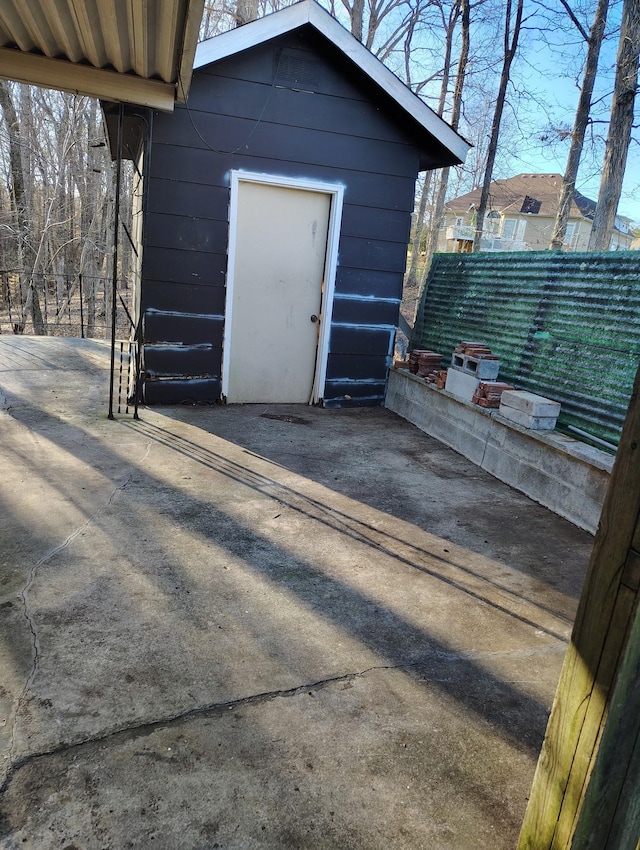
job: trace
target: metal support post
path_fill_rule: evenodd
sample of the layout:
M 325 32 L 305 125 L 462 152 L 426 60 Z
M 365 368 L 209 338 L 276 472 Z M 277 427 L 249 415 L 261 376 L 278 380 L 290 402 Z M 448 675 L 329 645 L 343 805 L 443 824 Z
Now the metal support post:
M 114 420 L 113 405 L 115 366 L 116 322 L 117 312 L 117 286 L 118 264 L 119 221 L 120 203 L 120 193 L 123 139 L 124 104 L 120 102 L 118 114 L 117 149 L 116 174 L 116 184 L 114 210 L 114 229 L 113 233 L 112 272 L 111 338 L 110 386 L 109 397 L 109 407 L 108 418 Z

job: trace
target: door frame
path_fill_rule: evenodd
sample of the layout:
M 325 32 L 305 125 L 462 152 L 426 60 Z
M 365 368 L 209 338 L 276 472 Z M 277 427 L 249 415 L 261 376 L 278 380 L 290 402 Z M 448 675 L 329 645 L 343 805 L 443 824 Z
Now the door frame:
M 229 233 L 225 309 L 222 358 L 222 398 L 226 399 L 229 383 L 231 336 L 237 233 L 239 193 L 240 183 L 248 182 L 331 195 L 324 272 L 324 290 L 321 297 L 320 323 L 313 384 L 309 404 L 317 404 L 324 394 L 332 312 L 338 256 L 338 247 L 340 235 L 344 194 L 344 185 L 313 180 L 238 170 L 232 170 L 230 176 Z

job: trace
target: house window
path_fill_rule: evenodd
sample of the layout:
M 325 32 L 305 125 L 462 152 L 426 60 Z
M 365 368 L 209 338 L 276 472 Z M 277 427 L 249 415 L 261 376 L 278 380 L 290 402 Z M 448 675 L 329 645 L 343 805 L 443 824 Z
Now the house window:
M 628 221 L 621 219 L 616 216 L 614 223 L 614 228 L 624 234 L 629 233 L 629 225 Z
M 492 210 L 487 215 L 487 224 L 485 228 L 486 231 L 492 234 L 497 234 L 499 230 L 500 222 L 500 213 Z
M 502 238 L 506 240 L 513 240 L 517 223 L 515 219 L 504 219 L 502 227 Z
M 575 226 L 576 228 L 575 222 L 568 222 L 566 226 L 565 239 L 564 238 L 565 243 L 572 243 L 575 235 Z
M 455 222 L 455 226 L 462 226 L 463 224 L 463 220 L 464 220 L 462 216 L 457 216 Z
M 542 202 L 530 196 L 526 195 L 523 202 L 520 212 L 524 214 L 538 214 L 541 208 Z

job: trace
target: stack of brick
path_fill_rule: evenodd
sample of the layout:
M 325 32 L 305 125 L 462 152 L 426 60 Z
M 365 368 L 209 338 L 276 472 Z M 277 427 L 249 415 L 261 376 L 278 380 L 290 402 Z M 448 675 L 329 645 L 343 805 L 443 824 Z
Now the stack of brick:
M 406 360 L 400 359 L 395 359 L 393 364 L 394 368 L 399 369 L 410 370 L 411 364 L 407 358 Z
M 448 370 L 445 388 L 454 395 L 466 401 L 471 401 L 476 393 L 481 381 L 486 382 L 495 381 L 498 375 L 499 367 L 499 357 L 493 354 L 488 346 L 484 342 L 463 341 L 454 349 L 451 365 Z
M 481 381 L 472 398 L 472 402 L 483 408 L 496 409 L 500 407 L 501 398 L 504 391 L 509 391 L 514 390 L 514 387 L 506 383 L 494 381 Z
M 434 375 L 433 382 L 438 389 L 445 389 L 447 377 L 447 370 L 438 370 Z
M 433 377 L 438 370 L 440 370 L 442 363 L 442 355 L 430 350 L 423 350 L 418 349 L 411 351 L 409 356 L 410 370 L 418 376 L 433 381 Z
M 499 410 L 501 416 L 523 427 L 533 430 L 553 430 L 560 412 L 561 404 L 552 400 L 526 391 L 505 391 L 502 395 Z

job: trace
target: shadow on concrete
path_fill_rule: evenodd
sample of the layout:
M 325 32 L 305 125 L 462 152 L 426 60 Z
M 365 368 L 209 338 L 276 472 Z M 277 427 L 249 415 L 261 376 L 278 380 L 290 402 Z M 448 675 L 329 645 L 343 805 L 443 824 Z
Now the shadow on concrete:
M 469 560 L 467 551 L 456 560 L 438 553 L 436 547 L 446 552 L 446 540 L 439 545 L 436 537 L 431 538 L 434 545 L 428 552 L 411 541 L 362 521 L 358 517 L 332 506 L 330 498 L 325 501 L 314 499 L 265 475 L 250 471 L 244 466 L 195 442 L 148 423 L 126 424 L 126 425 L 205 467 L 249 488 L 274 498 L 282 504 L 346 536 L 357 543 L 370 547 L 411 568 L 427 574 L 457 590 L 555 638 L 565 641 L 566 635 L 546 625 L 542 614 L 562 615 L 551 607 L 530 598 L 525 600 L 531 604 L 531 618 L 517 612 L 524 600 L 522 594 L 514 592 L 507 585 L 471 569 L 463 560 Z M 436 563 L 436 568 L 426 565 L 427 561 Z
M 487 840 L 487 823 L 496 825 L 495 848 L 513 844 L 554 687 L 532 687 L 543 654 L 560 659 L 591 540 L 580 531 L 553 542 L 548 538 L 567 525 L 501 485 L 489 484 L 507 545 L 489 520 L 478 537 L 486 478 L 386 412 L 298 412 L 311 426 L 276 418 L 294 415 L 268 408 L 269 418 L 241 409 L 145 411 L 141 423 L 123 420 L 99 426 L 88 418 L 53 415 L 33 397 L 6 392 L 6 412 L 21 428 L 3 454 L 41 489 L 38 511 L 24 511 L 15 493 L 2 493 L 3 525 L 16 536 L 7 560 L 20 568 L 8 578 L 13 602 L 2 628 L 15 673 L 12 699 L 20 698 L 3 809 L 9 822 L 4 831 L 20 843 L 54 827 L 70 800 L 86 809 L 85 829 L 106 844 L 127 821 L 139 847 L 153 838 L 153 846 L 239 846 L 237 834 L 250 841 L 238 811 L 255 810 L 256 846 L 285 847 L 414 847 L 427 819 L 438 825 L 439 839 L 425 833 L 425 846 L 460 849 Z M 565 579 L 553 586 L 553 565 L 537 569 L 544 538 L 558 558 L 578 542 Z M 463 844 L 450 800 L 465 800 L 470 812 Z M 427 445 L 438 474 L 409 454 Z M 201 842 L 180 837 L 179 826 L 197 823 Z M 47 466 L 28 443 L 30 438 L 51 455 Z M 382 811 L 355 816 L 374 800 Z M 506 788 L 522 788 L 522 796 L 501 797 Z M 473 810 L 485 825 L 472 834 Z M 46 503 L 66 508 L 47 518 Z M 533 543 L 525 533 L 530 519 L 535 531 Z
M 479 554 L 500 562 L 532 579 L 537 598 L 542 587 L 547 587 L 550 610 L 572 622 L 592 544 L 591 536 L 501 482 L 391 412 L 383 409 L 325 410 L 301 406 L 267 404 L 223 406 L 193 409 L 176 407 L 162 409 L 163 416 L 176 421 L 197 421 L 198 428 L 234 443 L 259 456 L 347 496 Z
M 376 652 L 381 664 L 411 668 L 411 675 L 427 678 L 502 731 L 518 746 L 536 752 L 541 744 L 548 708 L 521 693 L 512 685 L 497 678 L 434 637 L 367 595 L 327 574 L 310 561 L 293 557 L 224 513 L 213 511 L 210 503 L 167 487 L 165 481 L 132 466 L 137 494 L 129 509 L 135 513 L 146 507 L 222 547 L 272 583 L 281 583 L 319 617 L 332 620 Z M 522 616 L 517 609 L 522 606 L 515 593 L 440 555 L 429 553 L 428 558 L 442 568 L 443 572 L 419 562 L 427 554 L 416 546 L 285 486 L 271 478 L 251 471 L 210 450 L 146 422 L 135 424 L 124 422 L 114 427 L 130 428 L 220 474 L 261 493 L 356 542 L 383 553 L 402 564 L 425 574 L 517 621 L 561 640 L 567 638 L 544 624 L 545 606 L 531 603 L 531 616 Z M 118 468 L 122 459 L 78 426 L 68 424 L 60 446 L 79 455 L 87 463 L 99 455 L 102 474 L 111 477 L 110 467 Z M 22 401 L 14 411 L 9 396 L 9 411 L 19 420 L 51 439 L 56 439 L 46 413 Z M 169 597 L 177 589 L 176 582 L 190 584 L 185 575 L 158 575 L 150 565 L 137 567 Z M 122 530 L 118 521 L 103 514 L 91 518 L 94 524 L 117 541 Z M 160 504 L 143 496 L 141 487 L 163 496 Z M 464 578 L 469 577 L 485 591 L 465 587 Z M 491 598 L 495 587 L 500 588 L 501 603 Z M 123 487 L 122 478 L 112 477 L 115 488 Z M 198 590 L 194 583 L 186 589 L 186 596 Z M 194 611 L 185 609 L 183 617 L 193 619 Z M 256 631 L 255 639 L 263 645 L 265 637 Z M 132 523 L 143 529 L 145 520 Z M 66 499 L 71 495 L 63 490 L 60 495 Z M 459 577 L 447 576 L 452 569 Z

